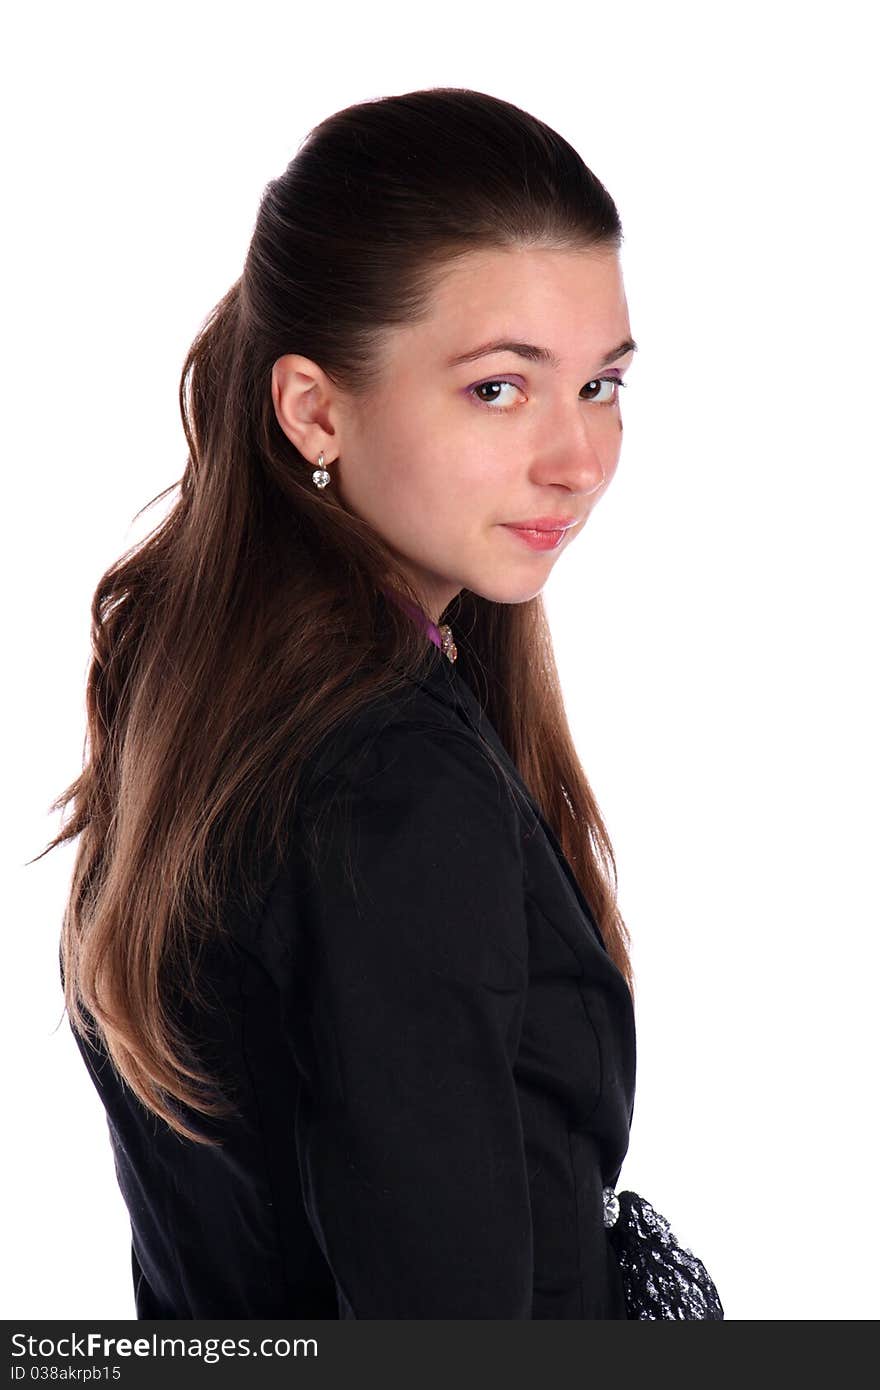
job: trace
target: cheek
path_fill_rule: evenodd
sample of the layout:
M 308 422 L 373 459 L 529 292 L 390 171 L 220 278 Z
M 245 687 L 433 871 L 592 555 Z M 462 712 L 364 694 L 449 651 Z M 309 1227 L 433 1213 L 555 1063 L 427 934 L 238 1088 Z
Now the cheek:
M 400 409 L 396 399 L 385 403 L 365 435 L 368 445 L 368 489 L 374 506 L 397 525 L 408 524 L 420 530 L 425 524 L 452 521 L 457 529 L 469 519 L 478 527 L 485 518 L 495 519 L 511 491 L 518 492 L 512 473 L 513 451 L 503 442 L 500 428 L 497 438 L 475 438 L 470 415 L 477 416 L 476 409 L 451 409 L 447 402 Z M 417 397 L 402 390 L 399 397 L 412 403 Z
M 611 484 L 616 474 L 618 467 L 620 451 L 616 449 L 610 457 L 603 460 L 603 467 L 605 475 L 605 481 L 602 489 L 603 494 Z
M 602 454 L 602 460 L 606 478 L 610 481 L 617 469 L 622 449 L 623 420 L 621 415 L 617 414 L 616 419 L 610 423 L 604 441 L 604 448 Z
M 383 456 L 381 467 L 370 485 L 380 515 L 388 519 L 398 535 L 424 536 L 444 527 L 448 519 L 458 516 L 467 497 L 467 489 L 459 478 L 461 463 L 448 448 L 436 439 L 398 436 Z

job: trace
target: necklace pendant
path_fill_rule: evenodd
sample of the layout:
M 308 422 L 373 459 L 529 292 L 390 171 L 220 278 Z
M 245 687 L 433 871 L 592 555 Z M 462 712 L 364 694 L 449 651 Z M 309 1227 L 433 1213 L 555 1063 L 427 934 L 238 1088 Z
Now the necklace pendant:
M 439 635 L 440 633 L 442 651 L 450 661 L 454 662 L 457 657 L 457 649 L 455 644 L 450 626 L 446 624 L 438 626 Z

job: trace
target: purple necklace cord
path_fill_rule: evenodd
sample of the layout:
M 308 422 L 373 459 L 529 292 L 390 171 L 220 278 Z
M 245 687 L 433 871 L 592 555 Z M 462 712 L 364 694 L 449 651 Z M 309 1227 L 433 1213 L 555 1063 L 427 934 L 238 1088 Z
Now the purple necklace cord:
M 392 598 L 420 624 L 435 646 L 442 649 L 442 641 L 438 626 L 430 620 L 421 608 L 402 596 L 398 595 L 392 595 L 388 590 L 383 590 L 389 598 Z

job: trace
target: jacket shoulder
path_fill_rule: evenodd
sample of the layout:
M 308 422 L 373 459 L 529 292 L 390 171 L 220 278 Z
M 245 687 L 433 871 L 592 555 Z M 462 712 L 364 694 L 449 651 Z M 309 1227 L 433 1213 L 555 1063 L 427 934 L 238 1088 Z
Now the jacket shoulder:
M 485 756 L 481 740 L 451 705 L 441 702 L 414 682 L 403 691 L 375 696 L 328 734 L 306 760 L 302 781 L 302 799 L 308 800 L 321 795 L 326 783 L 354 782 L 368 770 L 375 772 L 385 750 L 420 733 L 440 739 L 461 741 L 469 745 L 476 756 Z
M 401 690 L 375 695 L 337 725 L 305 759 L 281 854 L 267 846 L 260 867 L 260 905 L 237 917 L 235 937 L 262 960 L 271 955 L 275 974 L 293 945 L 287 928 L 279 930 L 277 942 L 270 923 L 295 919 L 298 894 L 313 875 L 333 874 L 334 854 L 339 864 L 348 862 L 348 833 L 360 827 L 361 837 L 384 839 L 395 853 L 412 856 L 414 844 L 422 855 L 429 840 L 438 852 L 444 834 L 458 844 L 464 839 L 490 859 L 509 853 L 521 883 L 521 820 L 533 821 L 526 798 L 482 736 L 464 719 L 454 699 L 446 699 L 446 687 L 430 690 L 413 681 Z

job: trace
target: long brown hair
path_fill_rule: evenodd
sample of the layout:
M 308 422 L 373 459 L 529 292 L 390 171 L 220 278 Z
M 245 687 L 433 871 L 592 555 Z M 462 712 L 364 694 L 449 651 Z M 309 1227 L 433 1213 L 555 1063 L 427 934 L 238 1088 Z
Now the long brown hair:
M 425 668 L 425 637 L 400 606 L 381 602 L 389 585 L 415 604 L 420 599 L 379 534 L 344 508 L 333 488 L 315 489 L 312 468 L 278 425 L 270 389 L 273 363 L 289 351 L 306 355 L 355 398 L 366 396 L 381 374 L 380 334 L 427 312 L 436 275 L 456 256 L 478 249 L 537 244 L 564 249 L 617 249 L 623 237 L 615 204 L 573 148 L 547 125 L 507 101 L 467 89 L 435 88 L 350 105 L 312 129 L 283 173 L 265 187 L 241 275 L 206 319 L 187 354 L 180 381 L 180 407 L 189 454 L 182 478 L 152 501 L 180 489 L 165 519 L 102 575 L 92 601 L 92 656 L 86 688 L 87 736 L 83 772 L 50 808 L 73 807 L 67 823 L 42 853 L 80 836 L 61 938 L 65 1006 L 79 1035 L 99 1034 L 117 1070 L 143 1103 L 185 1137 L 209 1143 L 180 1113 L 225 1114 L 231 1108 L 174 1018 L 172 995 L 198 998 L 197 950 L 219 927 L 229 885 L 256 901 L 256 864 L 280 860 L 304 761 L 328 733 L 374 696 L 392 692 Z M 633 990 L 627 931 L 616 904 L 616 870 L 610 840 L 569 732 L 542 598 L 498 605 L 464 589 L 445 612 L 458 642 L 458 669 L 480 694 L 490 719 L 567 854 L 613 960 Z

